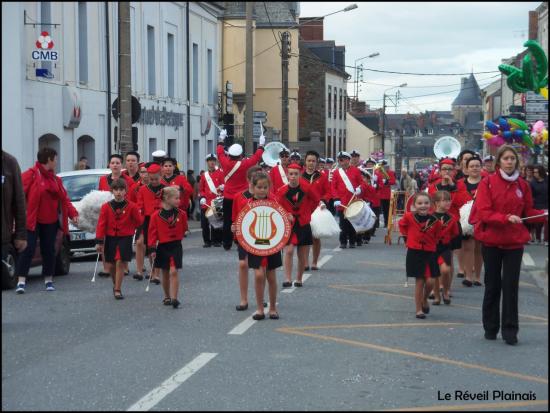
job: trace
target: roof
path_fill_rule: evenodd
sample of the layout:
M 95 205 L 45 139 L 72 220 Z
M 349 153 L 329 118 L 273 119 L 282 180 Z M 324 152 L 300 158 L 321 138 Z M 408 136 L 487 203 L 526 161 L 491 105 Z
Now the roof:
M 326 65 L 348 79 L 351 76 L 341 68 L 345 66 L 345 46 L 336 46 L 334 40 L 312 41 L 304 41 L 300 40 L 300 45 L 306 48 Z
M 380 120 L 378 115 L 350 115 L 352 116 L 365 126 L 367 127 L 374 132 L 379 133 L 379 128 Z
M 460 91 L 458 95 L 453 102 L 451 106 L 477 105 L 481 105 L 481 92 L 478 84 L 472 72 L 469 77 L 462 78 L 461 87 Z

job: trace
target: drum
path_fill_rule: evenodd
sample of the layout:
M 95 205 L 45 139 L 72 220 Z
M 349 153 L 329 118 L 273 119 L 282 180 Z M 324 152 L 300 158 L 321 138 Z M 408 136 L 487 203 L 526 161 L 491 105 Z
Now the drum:
M 223 197 L 217 197 L 212 201 L 212 205 L 206 210 L 205 215 L 208 220 L 210 224 L 213 228 L 218 229 L 223 227 Z
M 369 206 L 365 201 L 353 201 L 346 209 L 344 215 L 346 219 L 348 219 L 358 234 L 370 230 L 374 226 L 376 218 L 375 214 Z

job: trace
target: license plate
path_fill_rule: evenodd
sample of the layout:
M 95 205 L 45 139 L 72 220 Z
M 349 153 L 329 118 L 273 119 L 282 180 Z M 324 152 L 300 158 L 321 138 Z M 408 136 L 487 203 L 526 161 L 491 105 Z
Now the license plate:
M 74 232 L 70 234 L 70 237 L 71 241 L 72 241 L 86 240 L 86 234 L 83 232 Z

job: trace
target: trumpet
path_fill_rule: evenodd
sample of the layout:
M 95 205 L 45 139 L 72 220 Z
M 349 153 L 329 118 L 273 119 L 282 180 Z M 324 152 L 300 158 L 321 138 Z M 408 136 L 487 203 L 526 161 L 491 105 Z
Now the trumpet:
M 377 163 L 374 167 L 373 169 L 376 170 L 381 170 L 381 173 L 384 175 L 385 179 L 390 179 L 389 175 L 388 175 L 383 166 L 381 163 Z

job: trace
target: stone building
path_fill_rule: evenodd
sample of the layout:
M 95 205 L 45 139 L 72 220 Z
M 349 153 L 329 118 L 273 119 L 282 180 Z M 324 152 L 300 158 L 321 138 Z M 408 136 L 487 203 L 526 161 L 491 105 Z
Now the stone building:
M 473 73 L 468 77 L 462 78 L 460 92 L 451 105 L 451 110 L 454 118 L 462 127 L 463 131 L 461 145 L 465 148 L 476 150 L 481 149 L 481 137 L 483 129 L 483 117 L 482 110 L 481 91 Z

